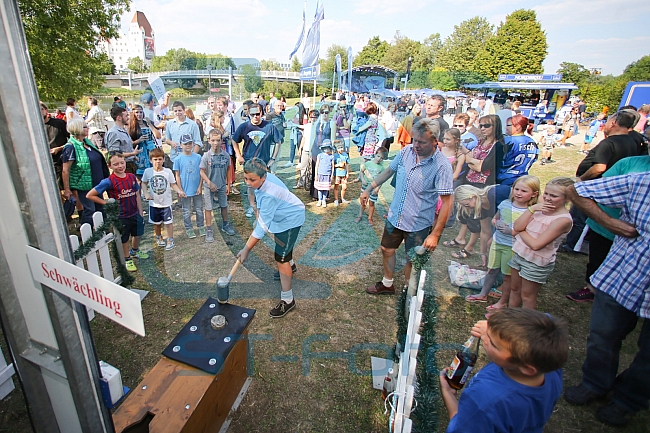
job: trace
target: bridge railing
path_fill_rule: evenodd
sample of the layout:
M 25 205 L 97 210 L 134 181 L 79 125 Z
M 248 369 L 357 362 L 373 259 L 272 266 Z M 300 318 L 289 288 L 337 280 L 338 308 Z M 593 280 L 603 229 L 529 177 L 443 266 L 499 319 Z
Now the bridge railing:
M 215 69 L 210 71 L 206 69 L 204 70 L 190 70 L 168 71 L 152 72 L 130 75 L 131 79 L 138 80 L 147 79 L 152 76 L 158 76 L 165 79 L 184 78 L 207 78 L 211 76 L 216 78 L 230 75 L 228 69 Z M 270 78 L 287 78 L 300 79 L 300 72 L 284 71 L 259 71 L 261 77 Z M 125 73 L 107 76 L 107 78 L 117 78 L 128 79 L 129 75 Z M 232 71 L 233 75 L 238 76 L 244 75 L 242 69 L 233 69 Z

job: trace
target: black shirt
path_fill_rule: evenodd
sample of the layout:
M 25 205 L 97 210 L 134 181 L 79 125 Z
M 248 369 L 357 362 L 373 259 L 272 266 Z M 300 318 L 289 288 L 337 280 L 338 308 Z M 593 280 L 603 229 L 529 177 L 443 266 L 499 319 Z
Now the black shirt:
M 430 119 L 432 120 L 438 124 L 440 130 L 439 132 L 439 136 L 437 137 L 438 141 L 442 141 L 444 134 L 449 128 L 449 127 L 448 123 L 444 120 L 442 116 L 439 116 L 441 117 Z M 415 118 L 414 117 L 413 124 L 414 125 L 420 120 L 424 118 L 426 118 L 426 116 L 419 116 Z
M 611 136 L 601 141 L 598 145 L 591 149 L 587 155 L 579 165 L 576 172 L 576 176 L 581 176 L 591 168 L 594 164 L 605 164 L 608 169 L 620 160 L 627 157 L 639 155 L 639 146 L 630 135 L 617 135 Z M 601 178 L 600 174 L 597 178 Z
M 66 144 L 70 136 L 67 130 L 67 126 L 65 121 L 51 117 L 44 123 L 50 149 L 63 146 Z M 62 166 L 61 157 L 61 152 L 52 155 L 53 162 L 55 166 Z

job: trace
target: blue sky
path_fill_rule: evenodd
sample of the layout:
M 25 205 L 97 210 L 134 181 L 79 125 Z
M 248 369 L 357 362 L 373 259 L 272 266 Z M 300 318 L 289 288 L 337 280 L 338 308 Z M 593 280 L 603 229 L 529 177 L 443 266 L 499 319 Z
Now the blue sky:
M 375 35 L 390 42 L 398 30 L 407 37 L 421 41 L 432 33 L 440 33 L 444 40 L 460 22 L 477 15 L 485 17 L 496 26 L 512 11 L 521 8 L 534 8 L 547 35 L 549 50 L 544 66 L 547 73 L 555 72 L 562 61 L 578 62 L 588 68 L 602 68 L 603 73 L 621 74 L 626 65 L 650 53 L 650 32 L 648 25 L 650 14 L 650 2 L 623 0 L 540 0 L 536 2 L 515 0 L 325 0 L 325 19 L 321 24 L 321 55 L 333 43 L 352 47 L 355 54 Z M 219 53 L 233 57 L 273 58 L 285 63 L 298 38 L 302 23 L 303 0 L 193 0 L 189 2 L 178 0 L 133 0 L 130 12 L 124 14 L 122 27 L 126 30 L 135 10 L 144 12 L 152 26 L 156 37 L 156 54 L 160 55 L 172 48 L 186 48 L 196 52 Z M 307 26 L 311 23 L 316 7 L 316 0 L 307 0 Z M 301 59 L 302 47 L 298 54 Z

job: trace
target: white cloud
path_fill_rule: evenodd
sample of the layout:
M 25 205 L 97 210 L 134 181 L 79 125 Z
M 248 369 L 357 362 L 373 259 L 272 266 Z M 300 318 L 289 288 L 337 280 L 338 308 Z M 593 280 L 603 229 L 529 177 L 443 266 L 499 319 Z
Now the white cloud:
M 650 3 L 646 1 L 636 2 L 624 0 L 552 0 L 543 4 L 533 7 L 545 29 L 551 29 L 562 28 L 569 32 L 576 26 L 595 26 L 607 31 L 607 24 L 636 21 L 641 16 L 650 14 Z

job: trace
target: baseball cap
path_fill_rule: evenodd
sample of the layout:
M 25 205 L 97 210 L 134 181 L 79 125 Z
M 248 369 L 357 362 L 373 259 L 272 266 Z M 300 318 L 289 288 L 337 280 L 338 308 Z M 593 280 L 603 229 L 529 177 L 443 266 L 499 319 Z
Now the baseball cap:
M 192 138 L 190 134 L 182 134 L 180 138 L 180 144 L 192 143 L 193 142 Z
M 141 96 L 140 100 L 145 103 L 147 104 L 151 102 L 153 99 L 153 95 L 150 93 L 145 93 Z
M 327 139 L 324 139 L 319 147 L 322 149 L 328 148 L 332 148 L 332 145 L 331 140 Z

